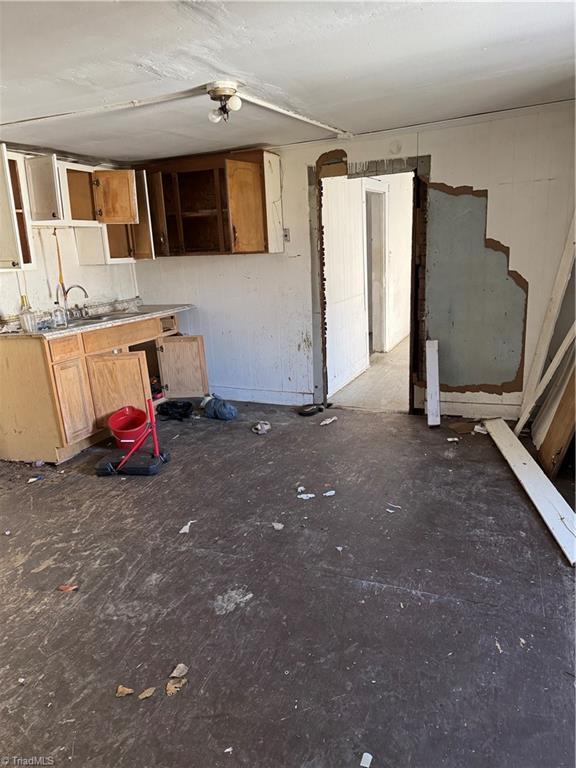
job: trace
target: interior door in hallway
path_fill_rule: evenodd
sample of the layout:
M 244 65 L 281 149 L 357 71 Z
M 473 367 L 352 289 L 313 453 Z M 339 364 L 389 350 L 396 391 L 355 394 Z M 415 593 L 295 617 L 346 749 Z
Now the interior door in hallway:
M 345 176 L 323 179 L 322 219 L 324 230 L 326 297 L 328 395 L 332 395 L 369 367 L 369 360 L 365 232 L 365 203 L 361 179 L 349 179 Z

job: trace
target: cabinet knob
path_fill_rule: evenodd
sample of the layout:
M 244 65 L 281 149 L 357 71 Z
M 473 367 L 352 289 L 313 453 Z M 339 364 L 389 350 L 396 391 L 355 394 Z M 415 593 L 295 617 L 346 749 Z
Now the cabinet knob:
M 58 217 L 57 213 L 53 211 L 51 214 L 52 218 L 58 218 Z
M 100 207 L 98 210 L 97 208 L 96 214 L 98 217 L 102 217 L 103 215 L 103 211 Z

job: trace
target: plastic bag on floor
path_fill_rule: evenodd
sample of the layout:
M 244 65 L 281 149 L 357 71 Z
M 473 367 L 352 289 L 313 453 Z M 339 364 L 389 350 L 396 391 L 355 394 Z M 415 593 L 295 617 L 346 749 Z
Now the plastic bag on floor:
M 203 401 L 204 415 L 208 418 L 217 419 L 227 421 L 234 420 L 237 416 L 237 411 L 236 407 L 221 398 L 217 395 L 213 395 L 209 398 L 207 398 Z

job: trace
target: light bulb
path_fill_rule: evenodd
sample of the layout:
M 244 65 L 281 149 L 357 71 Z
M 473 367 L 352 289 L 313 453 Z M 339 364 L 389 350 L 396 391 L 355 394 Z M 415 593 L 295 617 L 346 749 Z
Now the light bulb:
M 239 96 L 235 94 L 230 97 L 227 101 L 227 108 L 231 111 L 239 111 L 242 106 L 242 101 Z
M 213 123 L 219 123 L 222 119 L 222 114 L 220 110 L 221 109 L 214 109 L 209 111 L 208 116 L 209 121 Z

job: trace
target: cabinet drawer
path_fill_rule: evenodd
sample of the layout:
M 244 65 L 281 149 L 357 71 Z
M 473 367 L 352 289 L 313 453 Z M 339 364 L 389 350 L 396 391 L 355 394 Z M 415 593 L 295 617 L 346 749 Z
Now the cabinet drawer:
M 80 334 L 72 334 L 49 341 L 49 346 L 52 363 L 55 363 L 81 356 L 83 352 Z
M 108 328 L 85 332 L 82 335 L 86 354 L 125 347 L 155 338 L 161 335 L 162 331 L 161 323 L 159 318 L 150 318 L 145 320 L 128 323 Z

